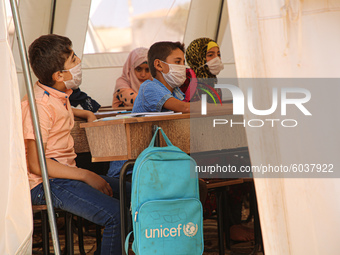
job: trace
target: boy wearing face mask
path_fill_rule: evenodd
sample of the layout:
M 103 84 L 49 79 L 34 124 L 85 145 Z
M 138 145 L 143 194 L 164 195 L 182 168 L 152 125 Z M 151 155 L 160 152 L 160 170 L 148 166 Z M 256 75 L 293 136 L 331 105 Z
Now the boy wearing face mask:
M 157 42 L 150 47 L 148 54 L 148 60 L 150 72 L 154 79 L 145 81 L 140 88 L 134 104 L 132 112 L 136 113 L 141 112 L 157 112 L 169 110 L 186 113 L 190 112 L 190 103 L 182 101 L 184 98 L 184 93 L 178 88 L 183 84 L 186 79 L 186 67 L 184 64 L 184 44 L 177 42 Z M 200 179 L 199 183 L 200 197 L 201 203 L 204 204 L 207 194 L 207 188 L 205 182 Z
M 150 72 L 154 79 L 145 81 L 140 87 L 138 96 L 136 98 L 132 112 L 136 113 L 141 112 L 157 112 L 169 110 L 186 113 L 190 111 L 190 103 L 181 101 L 184 99 L 184 93 L 178 88 L 183 84 L 186 79 L 186 67 L 184 64 L 184 45 L 179 42 L 157 42 L 150 47 L 148 54 L 148 60 Z
M 92 121 L 96 119 L 93 112 L 71 108 L 69 97 L 72 93 L 72 89 L 78 88 L 82 81 L 81 60 L 73 53 L 71 41 L 66 37 L 55 35 L 46 35 L 38 38 L 29 46 L 29 58 L 32 69 L 39 80 L 34 86 L 34 92 L 38 113 L 50 184 L 53 206 L 70 212 L 105 227 L 101 247 L 101 254 L 121 254 L 121 249 L 119 195 L 119 186 L 118 179 L 105 176 L 100 176 L 88 170 L 76 167 L 75 160 L 76 155 L 73 147 L 74 143 L 71 135 L 71 131 L 74 125 L 74 115 Z M 28 175 L 31 191 L 32 203 L 37 205 L 46 204 L 34 132 L 27 97 L 25 96 L 22 102 L 22 109 L 23 129 L 28 167 Z

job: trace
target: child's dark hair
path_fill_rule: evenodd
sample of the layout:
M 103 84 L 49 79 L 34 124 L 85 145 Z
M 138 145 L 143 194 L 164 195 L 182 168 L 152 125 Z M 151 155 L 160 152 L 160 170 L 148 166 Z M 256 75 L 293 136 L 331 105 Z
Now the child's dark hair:
M 152 76 L 155 77 L 156 75 L 156 68 L 154 67 L 154 63 L 155 59 L 159 59 L 160 60 L 165 61 L 167 57 L 171 54 L 172 51 L 178 48 L 179 49 L 184 52 L 185 51 L 184 44 L 179 42 L 161 41 L 163 42 L 157 42 L 153 44 L 150 48 L 148 52 L 148 62 L 150 71 Z
M 52 34 L 44 35 L 36 39 L 29 47 L 28 54 L 29 52 L 29 60 L 34 73 L 42 84 L 49 86 L 53 86 L 55 83 L 52 78 L 53 73 L 59 71 L 64 70 L 64 65 L 69 56 L 71 55 L 72 51 L 71 47 L 72 43 L 70 39 L 66 37 L 58 35 Z

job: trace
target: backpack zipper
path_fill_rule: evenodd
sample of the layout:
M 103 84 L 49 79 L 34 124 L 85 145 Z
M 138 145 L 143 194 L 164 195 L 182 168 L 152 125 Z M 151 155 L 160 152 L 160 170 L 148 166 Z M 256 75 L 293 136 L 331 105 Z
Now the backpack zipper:
M 137 221 L 138 210 L 136 210 L 134 220 L 136 223 Z
M 147 201 L 138 207 L 138 209 L 136 209 L 134 217 L 134 221 L 137 222 L 138 222 L 138 215 L 141 208 L 143 206 L 150 203 L 164 202 L 171 201 L 185 201 L 194 200 L 198 202 L 201 206 L 202 209 L 202 206 L 199 199 L 194 197 L 192 198 L 183 198 L 167 199 L 160 199 Z

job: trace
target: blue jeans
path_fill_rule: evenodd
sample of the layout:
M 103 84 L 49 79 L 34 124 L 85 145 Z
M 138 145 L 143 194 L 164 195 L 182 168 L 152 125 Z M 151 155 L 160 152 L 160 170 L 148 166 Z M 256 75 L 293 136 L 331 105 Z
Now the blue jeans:
M 77 215 L 94 223 L 105 227 L 103 234 L 101 249 L 101 255 L 122 255 L 121 238 L 120 211 L 119 196 L 119 180 L 117 179 L 105 176 L 100 176 L 103 178 L 109 183 L 113 191 L 113 197 L 110 197 L 97 190 L 89 185 L 81 181 L 66 179 L 50 179 L 50 185 L 52 201 L 54 207 L 59 208 Z M 46 204 L 43 187 L 42 183 L 31 190 L 32 203 L 35 205 L 42 205 Z M 127 182 L 127 201 L 130 201 L 130 186 Z
M 118 161 L 110 161 L 110 165 L 108 170 L 107 175 L 108 176 L 116 178 L 119 178 L 120 174 L 120 172 L 123 166 L 126 161 L 127 160 L 120 160 Z M 132 174 L 133 168 L 133 166 L 130 166 L 128 172 L 127 170 L 127 175 Z

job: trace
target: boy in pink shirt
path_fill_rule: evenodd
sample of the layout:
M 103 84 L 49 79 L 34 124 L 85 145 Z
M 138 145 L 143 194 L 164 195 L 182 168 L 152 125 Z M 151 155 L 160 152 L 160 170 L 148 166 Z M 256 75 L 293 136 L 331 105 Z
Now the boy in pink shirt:
M 31 66 L 39 81 L 34 85 L 34 89 L 47 165 L 53 205 L 58 208 L 71 212 L 100 225 L 105 226 L 101 248 L 96 254 L 121 254 L 119 195 L 119 188 L 118 179 L 98 175 L 88 170 L 76 167 L 75 160 L 74 144 L 71 133 L 74 123 L 74 116 L 80 117 L 92 121 L 96 119 L 95 115 L 89 111 L 71 108 L 69 97 L 72 93 L 72 89 L 78 88 L 81 83 L 82 76 L 81 69 L 81 61 L 72 50 L 72 42 L 66 37 L 55 35 L 46 35 L 38 38 L 29 46 L 29 57 Z M 42 182 L 35 137 L 27 97 L 26 95 L 22 101 L 23 126 L 31 194 L 33 204 L 46 204 Z

